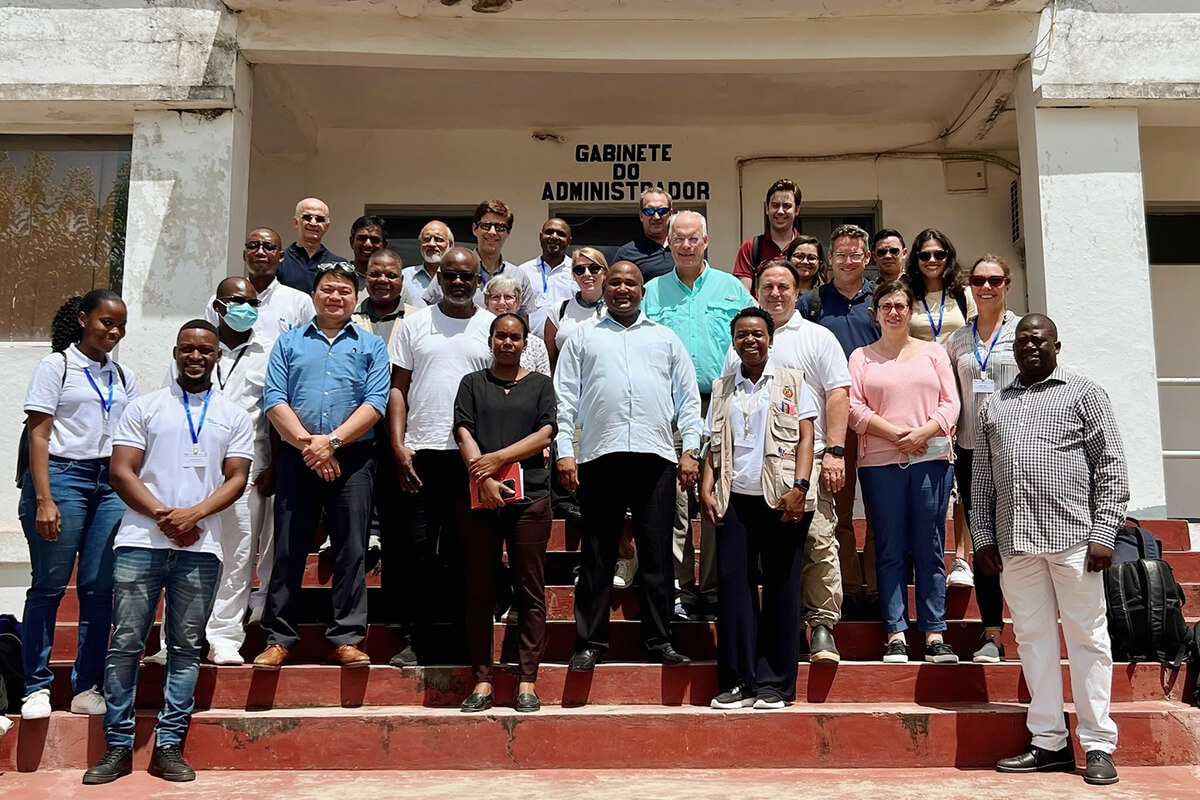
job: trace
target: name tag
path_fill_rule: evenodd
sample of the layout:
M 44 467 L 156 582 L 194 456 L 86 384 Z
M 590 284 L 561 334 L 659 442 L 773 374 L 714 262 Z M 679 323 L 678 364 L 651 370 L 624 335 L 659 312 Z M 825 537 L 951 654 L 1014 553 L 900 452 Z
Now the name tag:
M 101 435 L 106 437 L 111 435 L 111 418 L 109 414 L 102 414 Z
M 183 456 L 182 465 L 185 467 L 207 467 L 207 457 L 205 453 L 201 452 L 186 452 Z
M 757 438 L 753 429 L 747 431 L 740 426 L 735 426 L 733 444 L 737 447 L 751 447 L 755 446 L 757 442 Z
M 995 382 L 990 379 L 973 379 L 973 392 L 979 393 L 992 394 L 995 390 Z

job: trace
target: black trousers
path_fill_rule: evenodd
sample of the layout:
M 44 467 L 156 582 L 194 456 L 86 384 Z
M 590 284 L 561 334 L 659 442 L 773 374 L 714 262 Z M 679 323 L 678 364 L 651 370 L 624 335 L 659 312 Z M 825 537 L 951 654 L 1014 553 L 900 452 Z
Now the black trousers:
M 398 560 L 387 556 L 383 573 L 388 576 L 387 591 L 395 598 L 398 617 L 405 635 L 419 654 L 433 644 L 433 622 L 446 622 L 461 629 L 464 617 L 466 587 L 462 540 L 458 530 L 459 504 L 468 502 L 468 475 L 459 451 L 455 450 L 418 450 L 414 457 L 414 467 L 422 484 L 418 493 L 403 496 L 406 521 L 401 528 L 393 552 L 399 551 Z M 454 641 L 463 642 L 462 635 L 452 635 Z
M 718 644 L 718 684 L 723 691 L 742 683 L 753 695 L 772 695 L 787 701 L 794 701 L 802 624 L 802 573 L 804 546 L 813 512 L 806 513 L 798 522 L 782 522 L 782 511 L 769 507 L 761 496 L 732 494 L 722 526 L 716 529 L 718 585 L 722 604 L 717 624 Z M 759 598 L 760 563 L 762 587 L 761 608 Z
M 672 548 L 675 499 L 676 465 L 658 455 L 639 453 L 612 453 L 579 465 L 579 496 L 582 518 L 581 568 L 575 594 L 576 650 L 590 648 L 606 651 L 609 645 L 609 613 L 612 585 L 626 509 L 632 513 L 632 526 L 639 562 L 639 590 L 642 643 L 648 651 L 658 650 L 670 643 L 670 620 L 674 601 Z
M 326 628 L 326 638 L 334 647 L 348 644 L 357 645 L 365 639 L 367 623 L 367 595 L 365 583 L 365 551 L 370 520 L 372 487 L 374 475 L 374 449 L 370 441 L 350 444 L 338 450 L 336 457 L 342 473 L 335 481 L 326 481 L 304 464 L 301 452 L 285 442 L 280 446 L 276 463 L 275 527 L 274 538 L 275 559 L 262 623 L 267 643 L 293 649 L 299 641 L 297 622 L 304 571 L 310 546 L 323 510 L 334 559 L 331 621 Z
M 974 573 L 974 587 L 983 627 L 1003 628 L 1003 596 L 1000 583 L 1000 576 L 986 574 L 977 568 Z M 955 455 L 954 473 L 957 480 L 959 496 L 968 524 L 970 524 L 973 451 L 954 445 Z
M 497 510 L 471 510 L 468 503 L 460 504 L 460 529 L 463 541 L 467 586 L 465 622 L 469 660 L 476 682 L 491 682 L 493 669 L 493 616 L 498 580 L 508 573 L 498 573 L 502 545 L 506 548 L 515 591 L 514 599 L 518 617 L 520 681 L 535 682 L 546 639 L 545 557 L 551 530 L 551 502 L 548 496 L 534 502 L 509 505 Z

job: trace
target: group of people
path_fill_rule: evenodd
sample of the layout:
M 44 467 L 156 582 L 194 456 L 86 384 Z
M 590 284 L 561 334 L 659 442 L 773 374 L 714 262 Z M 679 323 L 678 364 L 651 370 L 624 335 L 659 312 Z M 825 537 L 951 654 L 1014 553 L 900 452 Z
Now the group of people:
M 594 247 L 573 250 L 570 225 L 554 217 L 541 226 L 539 257 L 517 266 L 503 258 L 514 215 L 500 200 L 483 201 L 472 216 L 476 248 L 460 247 L 446 223 L 431 220 L 418 234 L 422 263 L 404 267 L 377 216 L 352 222 L 349 261 L 324 248 L 330 209 L 315 197 L 297 204 L 290 247 L 269 227 L 250 230 L 244 246 L 244 275 L 222 279 L 197 318 L 181 326 L 161 389 L 141 395 L 134 375 L 109 355 L 125 334 L 126 310 L 118 295 L 101 289 L 67 302 L 55 318 L 53 352 L 36 367 L 27 398 L 30 457 L 19 510 L 30 546 L 33 580 L 25 608 L 25 720 L 49 716 L 50 654 L 57 607 L 77 560 L 80 619 L 71 711 L 103 715 L 107 753 L 85 773 L 84 783 L 105 783 L 130 772 L 136 676 L 161 593 L 166 683 L 151 771 L 173 781 L 195 777 L 181 754 L 205 641 L 213 664 L 241 664 L 246 624 L 261 623 L 266 645 L 253 668 L 274 671 L 296 658 L 302 583 L 318 524 L 323 524 L 332 572 L 328 659 L 347 668 L 368 666 L 366 573 L 371 545 L 378 542 L 385 606 L 372 615 L 398 627 L 394 667 L 433 663 L 461 640 L 476 683 L 460 708 L 469 713 L 493 707 L 493 620 L 512 604 L 519 635 L 517 711 L 539 710 L 536 682 L 546 635 L 545 556 L 555 515 L 578 519 L 582 532 L 571 671 L 591 671 L 608 650 L 611 591 L 637 584 L 642 644 L 649 660 L 669 665 L 690 661 L 671 639 L 673 619 L 717 620 L 719 693 L 713 708 L 780 708 L 795 700 L 798 661 L 805 638 L 814 664 L 840 661 L 833 630 L 843 617 L 883 619 L 882 661 L 908 661 L 908 571 L 912 567 L 924 661 L 953 664 L 959 658 L 944 639 L 946 585 L 975 583 L 985 630 L 973 661 L 999 662 L 1006 595 L 1031 694 L 1032 750 L 998 766 L 1020 772 L 1071 765 L 1057 663 L 1056 606 L 1063 615 L 1089 780 L 1113 783 L 1116 731 L 1107 710 L 1112 668 L 1098 571 L 1107 565 L 1128 494 L 1119 436 L 1105 394 L 1092 382 L 1057 368 L 1057 335 L 1050 319 L 1008 311 L 1010 265 L 988 254 L 964 270 L 947 235 L 928 228 L 907 245 L 900 232 L 842 225 L 825 244 L 795 231 L 802 193 L 783 179 L 766 192 L 764 233 L 742 243 L 732 274 L 709 265 L 707 221 L 654 188 L 639 199 L 640 232 L 609 261 Z M 852 520 L 858 480 L 869 520 L 864 558 L 859 562 Z M 946 575 L 946 521 L 954 521 L 957 557 Z M 698 560 L 691 531 L 697 517 L 701 530 Z M 976 574 L 966 557 L 973 536 Z

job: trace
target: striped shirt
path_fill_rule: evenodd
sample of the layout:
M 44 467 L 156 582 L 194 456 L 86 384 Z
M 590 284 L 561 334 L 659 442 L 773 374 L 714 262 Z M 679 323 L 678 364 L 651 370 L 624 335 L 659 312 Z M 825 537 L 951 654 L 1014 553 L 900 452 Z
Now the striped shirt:
M 1107 393 L 1091 380 L 1056 368 L 1047 378 L 1027 387 L 1020 376 L 991 396 L 981 411 L 973 462 L 971 532 L 975 549 L 996 544 L 1003 556 L 1060 552 L 1086 541 L 1113 547 L 1118 526 L 1123 525 L 1130 489 L 1121 439 Z
M 963 449 L 971 450 L 975 448 L 976 430 L 980 409 L 989 394 L 975 393 L 974 380 L 982 378 L 981 359 L 987 366 L 987 375 L 997 389 L 1008 386 L 1018 375 L 1014 350 L 1015 329 L 1021 318 L 1007 309 L 1003 317 L 1000 334 L 989 354 L 991 340 L 986 331 L 982 340 L 976 336 L 972 323 L 954 331 L 946 342 L 945 346 L 957 379 L 961 405 L 961 411 L 956 434 L 956 443 Z

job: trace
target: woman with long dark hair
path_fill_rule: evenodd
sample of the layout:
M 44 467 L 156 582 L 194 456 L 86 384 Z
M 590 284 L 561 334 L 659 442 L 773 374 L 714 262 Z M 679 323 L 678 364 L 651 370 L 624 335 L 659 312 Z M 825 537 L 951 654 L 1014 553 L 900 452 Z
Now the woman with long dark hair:
M 35 367 L 25 400 L 29 438 L 28 470 L 22 475 L 19 514 L 30 552 L 31 584 L 26 597 L 23 619 L 25 690 L 22 712 L 24 720 L 49 717 L 52 676 L 49 664 L 58 607 L 77 562 L 79 616 L 77 653 L 72 674 L 71 712 L 102 715 L 106 708 L 100 686 L 111 624 L 115 532 L 127 508 L 108 482 L 113 433 L 127 403 L 138 396 L 133 372 L 116 364 L 109 355 L 125 334 L 127 310 L 118 294 L 102 288 L 71 298 L 57 311 L 52 328 L 52 352 Z
M 801 295 L 828 282 L 827 265 L 823 247 L 819 239 L 812 236 L 802 234 L 795 237 L 784 251 L 783 257 L 795 267 L 799 278 L 796 288 Z M 759 268 L 756 272 L 756 286 L 757 284 L 757 275 L 763 271 Z
M 909 333 L 916 338 L 945 344 L 951 334 L 966 325 L 968 320 L 977 314 L 974 299 L 966 287 L 966 281 L 961 272 L 954 246 L 947 236 L 939 230 L 930 228 L 921 231 L 913 241 L 903 275 L 916 296 L 916 305 L 912 310 Z

